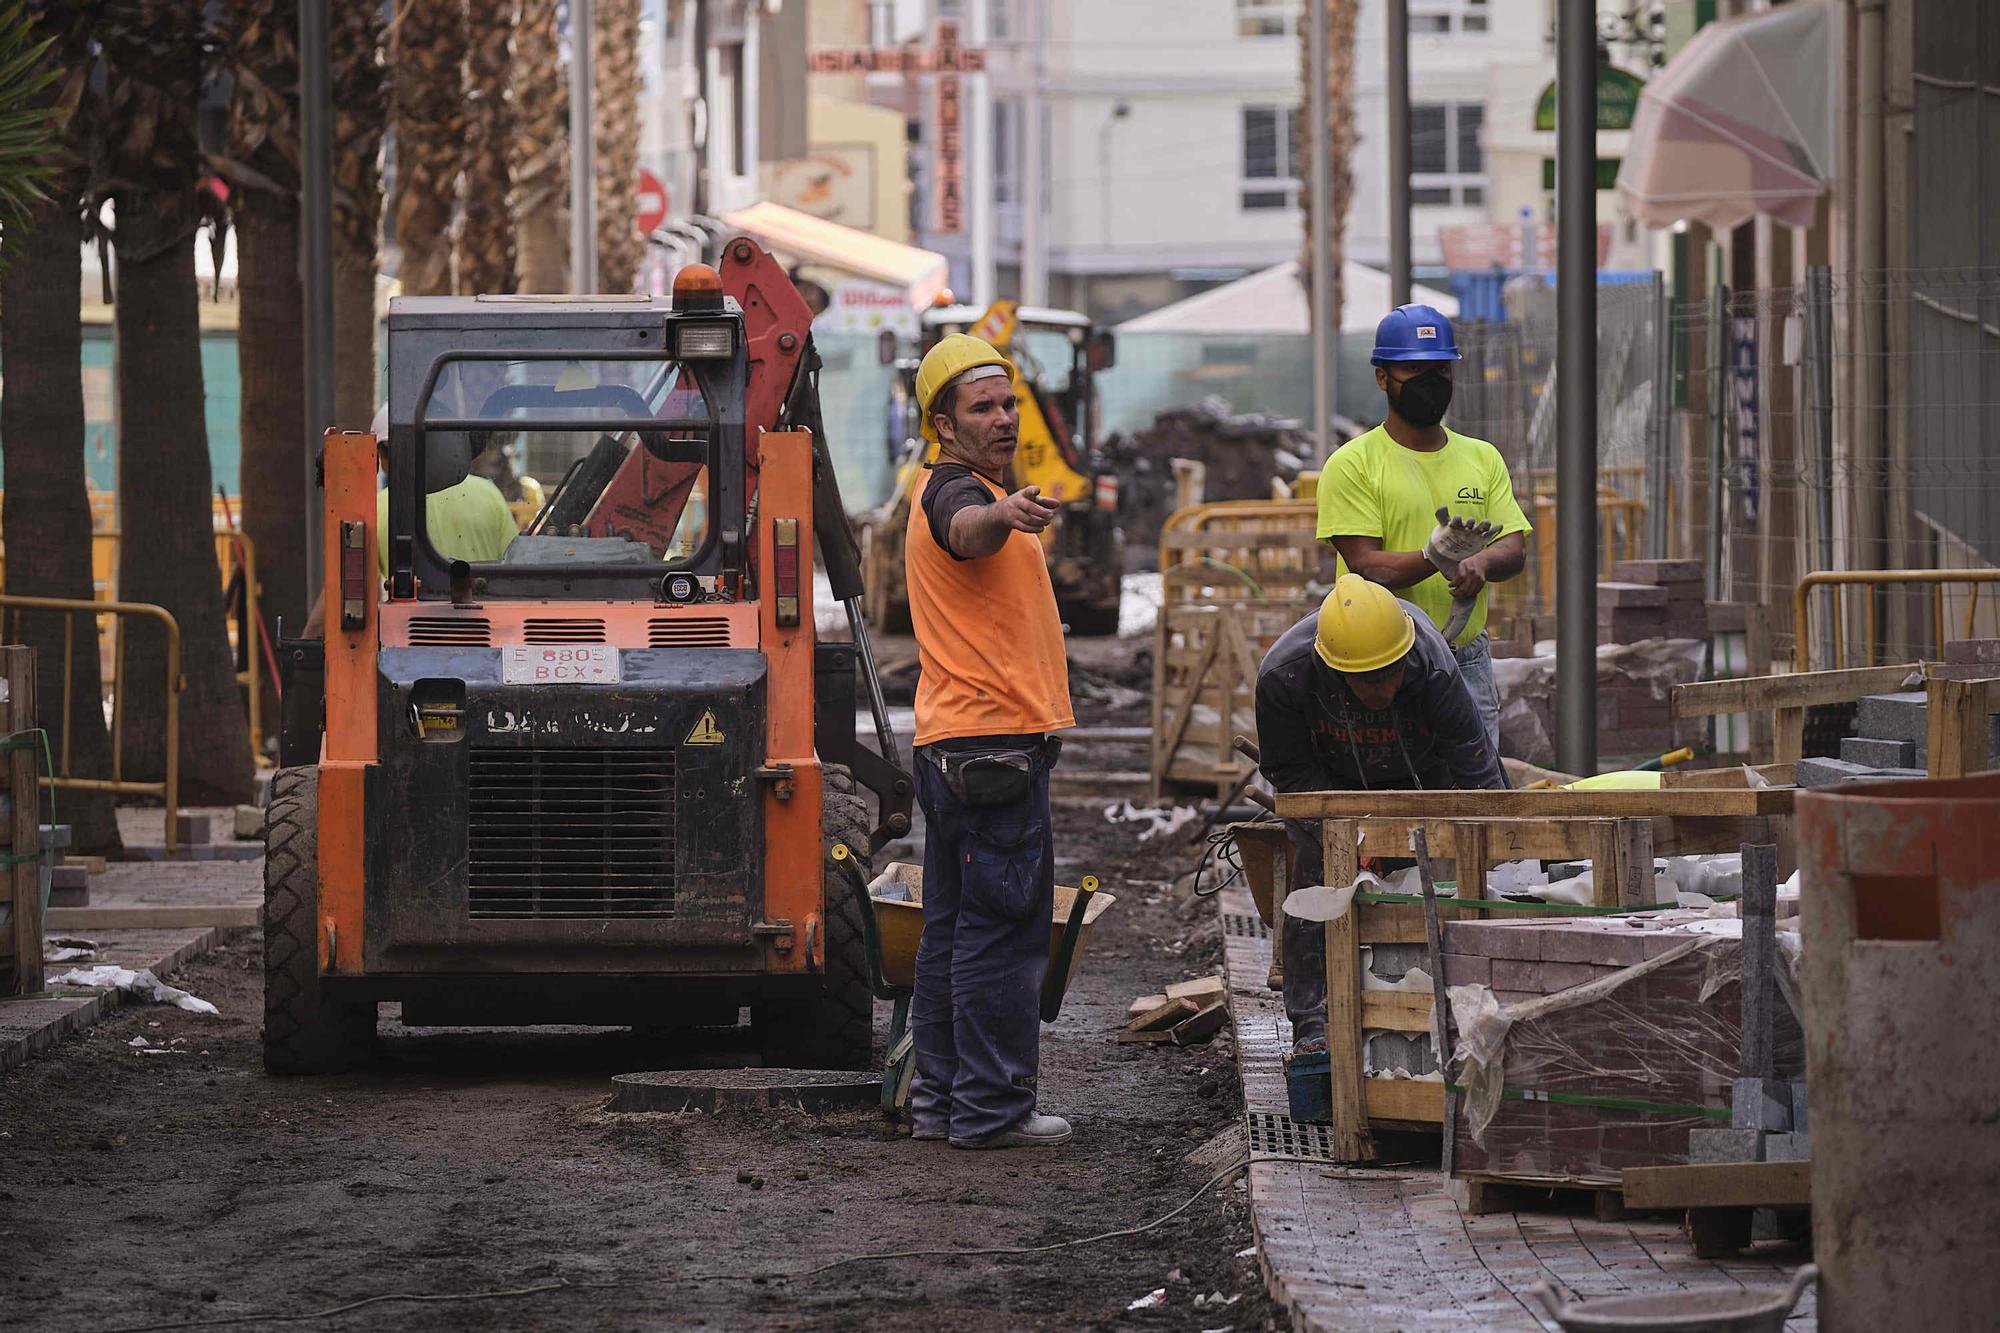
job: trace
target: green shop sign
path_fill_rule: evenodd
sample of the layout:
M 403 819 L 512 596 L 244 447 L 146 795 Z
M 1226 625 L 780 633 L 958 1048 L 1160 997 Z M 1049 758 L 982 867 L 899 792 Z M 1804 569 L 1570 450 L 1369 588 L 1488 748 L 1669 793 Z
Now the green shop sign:
M 1598 130 L 1630 130 L 1644 81 L 1629 73 L 1611 66 L 1600 64 L 1597 69 L 1596 88 L 1596 117 Z M 1538 100 L 1534 118 L 1534 130 L 1547 132 L 1556 129 L 1557 87 L 1552 80 L 1543 90 Z

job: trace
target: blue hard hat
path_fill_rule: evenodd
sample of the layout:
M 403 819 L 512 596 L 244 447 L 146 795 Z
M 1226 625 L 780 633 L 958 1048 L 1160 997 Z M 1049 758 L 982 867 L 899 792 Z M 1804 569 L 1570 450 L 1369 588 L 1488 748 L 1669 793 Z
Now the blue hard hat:
M 1448 318 L 1434 308 L 1426 305 L 1410 304 L 1394 309 L 1379 322 L 1371 362 L 1377 365 L 1392 362 L 1452 361 L 1462 359 L 1456 345 L 1452 325 Z

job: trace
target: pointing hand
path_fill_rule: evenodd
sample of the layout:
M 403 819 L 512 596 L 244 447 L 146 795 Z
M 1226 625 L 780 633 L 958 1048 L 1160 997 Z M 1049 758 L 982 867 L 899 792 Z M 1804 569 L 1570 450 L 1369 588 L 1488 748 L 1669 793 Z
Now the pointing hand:
M 1029 485 L 997 502 L 1000 514 L 1010 528 L 1037 535 L 1048 527 L 1061 508 L 1057 501 L 1040 497 L 1038 486 Z

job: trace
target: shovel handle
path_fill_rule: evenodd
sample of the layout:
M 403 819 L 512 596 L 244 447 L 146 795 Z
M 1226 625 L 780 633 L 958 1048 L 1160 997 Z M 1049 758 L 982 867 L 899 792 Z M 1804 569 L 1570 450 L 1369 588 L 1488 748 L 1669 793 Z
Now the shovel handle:
M 1091 897 L 1099 887 L 1099 881 L 1095 875 L 1085 875 L 1081 881 L 1066 922 L 1058 949 L 1042 987 L 1040 1018 L 1045 1023 L 1053 1023 L 1059 1016 L 1066 990 L 1068 977 Z

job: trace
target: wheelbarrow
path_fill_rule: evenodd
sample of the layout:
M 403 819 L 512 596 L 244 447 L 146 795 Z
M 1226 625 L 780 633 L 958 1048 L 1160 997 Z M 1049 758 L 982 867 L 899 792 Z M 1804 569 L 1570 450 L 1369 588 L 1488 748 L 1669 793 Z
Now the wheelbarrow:
M 887 1061 L 884 1069 L 882 1103 L 885 1113 L 896 1117 L 907 1107 L 915 1060 L 913 1039 L 908 1023 L 918 947 L 923 929 L 922 867 L 908 863 L 892 862 L 870 884 L 864 880 L 856 856 L 842 843 L 831 848 L 832 863 L 863 901 L 862 921 L 872 994 L 893 1004 Z M 1116 901 L 1113 894 L 1101 890 L 1095 875 L 1086 875 L 1078 887 L 1056 886 L 1050 933 L 1050 962 L 1041 993 L 1040 1016 L 1045 1024 L 1056 1021 L 1070 982 L 1077 972 L 1092 926 Z
M 1808 1286 L 1817 1280 L 1818 1269 L 1808 1263 L 1797 1270 L 1785 1288 L 1719 1286 L 1606 1297 L 1580 1302 L 1553 1282 L 1540 1282 L 1526 1292 L 1566 1333 L 1782 1333 L 1786 1319 Z

